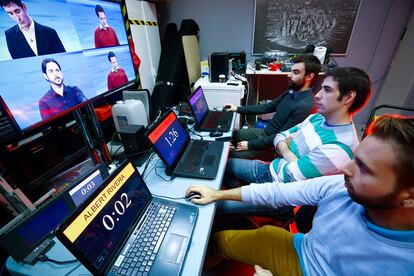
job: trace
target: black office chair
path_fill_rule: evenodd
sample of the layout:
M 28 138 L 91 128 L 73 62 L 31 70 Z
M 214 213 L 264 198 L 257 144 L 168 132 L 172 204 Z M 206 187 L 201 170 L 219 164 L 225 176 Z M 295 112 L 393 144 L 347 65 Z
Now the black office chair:
M 410 107 L 399 106 L 393 105 L 380 105 L 372 109 L 372 111 L 371 111 L 362 136 L 362 139 L 366 137 L 367 135 L 368 127 L 372 122 L 375 118 L 375 114 L 381 109 L 392 109 L 397 110 L 401 112 L 402 111 L 414 112 L 414 108 Z M 404 115 L 405 115 L 405 113 L 401 114 Z

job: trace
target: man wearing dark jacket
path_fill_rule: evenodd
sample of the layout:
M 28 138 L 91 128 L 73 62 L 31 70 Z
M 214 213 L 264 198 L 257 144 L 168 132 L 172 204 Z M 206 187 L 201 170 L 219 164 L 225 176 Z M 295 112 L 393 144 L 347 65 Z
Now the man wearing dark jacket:
M 230 111 L 235 111 L 241 114 L 253 114 L 255 115 L 276 112 L 269 124 L 264 129 L 256 128 L 241 129 L 233 132 L 233 143 L 236 148 L 230 152 L 230 157 L 235 158 L 258 159 L 269 161 L 274 159 L 273 153 L 270 149 L 273 144 L 273 140 L 278 133 L 288 129 L 303 121 L 314 109 L 314 98 L 312 90 L 312 86 L 320 71 L 321 67 L 319 59 L 312 55 L 302 55 L 294 59 L 292 69 L 288 76 L 288 84 L 289 90 L 269 103 L 249 106 L 241 106 L 237 107 L 231 104 L 226 104 L 225 108 Z
M 26 57 L 46 55 L 51 54 L 65 52 L 65 49 L 56 31 L 49 27 L 40 24 L 31 19 L 27 11 L 26 4 L 20 0 L 1 0 L 0 4 L 7 13 L 17 24 L 5 31 L 7 46 L 12 59 L 24 58 Z

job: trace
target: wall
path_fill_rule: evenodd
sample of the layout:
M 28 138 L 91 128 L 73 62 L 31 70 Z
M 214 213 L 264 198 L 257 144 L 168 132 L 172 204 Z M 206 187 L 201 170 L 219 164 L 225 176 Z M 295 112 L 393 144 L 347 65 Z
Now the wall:
M 347 55 L 335 58 L 340 66 L 355 66 L 367 71 L 373 82 L 373 96 L 367 105 L 354 119 L 358 126 L 364 125 L 374 101 L 379 93 L 392 59 L 398 46 L 403 31 L 412 13 L 414 6 L 414 1 L 406 0 L 361 0 L 361 6 L 349 45 Z M 171 0 L 168 4 L 159 4 L 158 8 L 160 16 L 161 31 L 163 31 L 166 23 L 173 22 L 179 26 L 182 19 L 192 18 L 200 25 L 200 44 L 201 58 L 205 60 L 210 52 L 223 50 L 234 51 L 246 50 L 251 59 L 255 0 L 212 0 L 206 1 L 196 0 Z M 413 76 L 412 69 L 409 73 Z

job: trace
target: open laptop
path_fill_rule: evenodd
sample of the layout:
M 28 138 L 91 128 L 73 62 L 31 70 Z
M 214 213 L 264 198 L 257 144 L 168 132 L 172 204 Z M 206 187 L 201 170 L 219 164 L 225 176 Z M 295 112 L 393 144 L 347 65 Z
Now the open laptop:
M 233 112 L 214 111 L 210 111 L 203 91 L 201 85 L 189 96 L 188 100 L 196 121 L 195 129 L 199 131 L 221 131 L 226 132 L 230 130 L 231 124 L 233 117 Z
M 223 148 L 223 142 L 213 141 L 191 140 L 189 135 L 182 125 L 173 111 L 169 110 L 166 114 L 157 121 L 147 132 L 147 139 L 159 156 L 164 162 L 166 166 L 166 174 L 192 178 L 213 179 L 216 177 Z
M 124 162 L 101 186 L 78 210 L 65 221 L 57 231 L 57 237 L 78 260 L 94 275 L 179 275 L 190 241 L 198 213 L 197 207 L 158 198 L 152 196 L 141 176 L 131 162 Z

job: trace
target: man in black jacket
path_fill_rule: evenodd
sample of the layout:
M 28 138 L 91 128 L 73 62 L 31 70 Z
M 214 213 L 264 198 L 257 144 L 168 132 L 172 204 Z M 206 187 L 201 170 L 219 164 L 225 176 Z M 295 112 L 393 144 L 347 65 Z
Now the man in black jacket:
M 65 52 L 65 49 L 56 31 L 49 27 L 40 24 L 34 21 L 28 14 L 26 4 L 20 0 L 1 0 L 0 4 L 7 13 L 17 24 L 5 31 L 7 46 L 12 59 L 16 59 L 21 58 L 51 54 Z
M 276 112 L 272 119 L 264 129 L 254 128 L 242 129 L 238 130 L 233 133 L 233 143 L 236 149 L 231 151 L 229 157 L 234 158 L 259 159 L 269 161 L 274 159 L 273 152 L 269 150 L 273 145 L 273 140 L 277 134 L 294 126 L 307 118 L 314 109 L 314 96 L 312 91 L 312 87 L 321 69 L 321 65 L 318 59 L 312 55 L 302 55 L 294 59 L 292 69 L 288 76 L 288 84 L 289 90 L 269 103 L 249 106 L 241 106 L 237 107 L 231 104 L 227 104 L 224 106 L 227 110 L 237 112 L 241 114 L 253 114 L 255 115 Z

